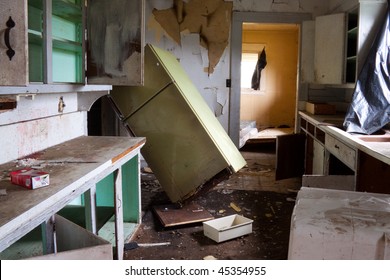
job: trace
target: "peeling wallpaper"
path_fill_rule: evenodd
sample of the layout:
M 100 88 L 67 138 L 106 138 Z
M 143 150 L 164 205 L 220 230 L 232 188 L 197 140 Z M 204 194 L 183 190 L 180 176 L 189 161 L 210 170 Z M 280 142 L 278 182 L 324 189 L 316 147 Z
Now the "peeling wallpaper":
M 181 64 L 224 128 L 228 132 L 229 120 L 229 101 L 230 89 L 226 87 L 226 79 L 230 79 L 230 40 L 221 53 L 220 57 L 212 72 L 207 74 L 204 70 L 209 65 L 209 58 L 208 49 L 202 46 L 199 34 L 184 31 L 180 33 L 180 43 L 170 35 L 156 19 L 153 13 L 154 9 L 162 10 L 166 9 L 170 9 L 174 7 L 174 0 L 169 1 L 165 0 L 147 0 L 145 13 L 146 21 L 146 27 L 145 42 L 150 43 L 167 50 L 171 52 L 177 57 Z M 324 14 L 328 11 L 329 2 L 321 0 L 238 0 L 230 1 L 224 0 L 225 3 L 230 2 L 233 6 L 233 11 L 244 12 L 264 12 L 287 13 L 312 13 L 313 15 Z M 220 0 L 213 1 L 219 4 Z M 191 2 L 188 0 L 185 3 Z

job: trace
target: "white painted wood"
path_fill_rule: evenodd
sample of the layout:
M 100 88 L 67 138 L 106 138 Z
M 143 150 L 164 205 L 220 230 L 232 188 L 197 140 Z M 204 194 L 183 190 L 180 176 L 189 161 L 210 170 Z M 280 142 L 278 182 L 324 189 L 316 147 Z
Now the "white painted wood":
M 315 22 L 315 55 L 314 59 L 315 75 L 316 82 L 324 84 L 340 84 L 344 83 L 344 65 L 345 53 L 346 19 L 345 13 L 340 13 L 338 14 L 334 14 L 316 17 Z
M 42 241 L 43 250 L 43 254 L 50 254 L 55 253 L 57 252 L 56 241 L 55 219 L 55 216 L 51 216 L 48 220 L 41 225 L 43 242 Z
M 98 68 L 92 72 L 88 70 L 87 77 L 88 83 L 93 84 L 130 85 L 134 86 L 143 84 L 143 74 L 145 23 L 145 5 L 144 0 L 126 1 L 121 0 L 112 3 L 106 2 L 90 1 L 87 8 L 88 54 L 87 69 Z M 129 48 L 133 42 L 139 43 L 138 50 L 130 53 Z
M 342 141 L 331 136 L 327 134 L 325 136 L 325 145 L 326 149 L 339 159 L 341 161 L 353 170 L 356 170 L 356 163 L 357 155 L 356 149 L 353 148 L 347 145 L 343 142 Z
M 332 189 L 342 190 L 355 191 L 355 175 L 302 175 L 302 186 L 307 187 L 317 188 Z
M 385 15 L 386 17 L 387 5 L 387 1 L 362 1 L 359 5 L 359 23 L 358 46 L 357 71 L 359 74 L 366 60 L 368 54 L 374 41 L 375 37 L 380 30 L 382 26 Z
M 123 259 L 124 247 L 124 234 L 123 236 L 124 231 L 123 222 L 122 187 L 122 172 L 121 167 L 114 172 L 115 183 L 114 190 L 115 201 L 114 199 L 115 215 L 115 232 L 117 233 L 115 237 L 116 237 L 116 251 L 118 261 Z
M 32 191 L 11 184 L 8 178 L 2 178 L 1 185 L 7 189 L 7 197 L 0 205 L 0 239 L 0 251 L 5 249 L 33 229 L 45 221 L 76 198 L 85 192 L 98 182 L 138 154 L 145 142 L 145 138 L 115 137 L 80 137 L 49 148 L 36 159 L 58 161 L 58 164 L 53 163 L 45 169 L 50 171 L 50 186 Z M 0 166 L 0 170 L 4 173 L 17 168 L 15 161 Z
M 325 174 L 324 171 L 325 151 L 323 144 L 322 144 L 316 140 L 313 140 L 313 160 L 312 173 L 315 174 Z
M 43 66 L 43 82 L 46 84 L 51 84 L 53 81 L 53 70 L 52 49 L 53 45 L 52 40 L 52 0 L 44 0 L 43 3 L 43 59 L 44 57 Z
M 240 142 L 239 132 L 240 128 L 240 107 L 241 83 L 240 79 L 241 75 L 241 71 L 240 67 L 241 63 L 242 41 L 242 23 L 245 22 L 268 23 L 294 23 L 299 24 L 312 18 L 312 15 L 307 13 L 281 13 L 277 14 L 268 12 L 233 12 L 232 19 L 231 42 L 231 68 L 230 72 L 231 84 L 231 88 L 229 98 L 229 104 L 230 108 L 229 113 L 228 133 L 234 144 L 238 147 Z M 234 10 L 239 11 L 240 7 L 236 7 L 239 3 L 234 3 Z M 249 10 L 251 11 L 254 9 L 252 6 Z M 244 9 L 240 8 L 247 11 L 249 9 Z
M 86 228 L 92 232 L 92 233 L 97 234 L 97 224 L 96 203 L 96 185 L 93 185 L 86 193 L 84 197 L 85 199 L 85 214 Z
M 20 121 L 7 125 L 0 125 L 0 135 L 2 135 L 2 151 L 0 155 L 0 164 L 19 158 L 21 158 L 49 147 L 75 138 L 81 136 L 86 135 L 86 112 L 76 112 L 74 113 L 58 115 L 51 117 L 33 119 L 29 121 Z M 40 116 L 41 109 L 35 114 Z M 30 116 L 35 115 L 32 111 Z
M 11 0 L 4 0 L 0 2 L 0 33 L 1 37 L 0 52 L 0 86 L 8 85 L 12 86 L 17 85 L 22 86 L 28 84 L 28 62 L 27 33 L 27 1 L 17 0 L 19 1 Z M 6 23 L 10 16 L 15 23 L 15 26 L 9 32 L 10 44 L 15 53 L 11 60 L 9 58 L 6 53 L 8 49 L 4 42 L 4 38 L 7 28 Z
M 109 242 L 103 239 L 87 230 L 77 225 L 58 215 L 55 215 L 55 227 L 57 239 L 56 242 L 56 246 L 58 249 L 54 254 L 43 254 L 45 255 L 30 258 L 36 260 L 83 260 L 112 260 L 113 258 L 112 246 Z
M 19 86 L 11 87 L 6 86 L 4 87 L 0 87 L 0 95 L 19 95 L 17 94 L 24 95 L 26 94 L 31 95 L 36 95 L 44 93 L 64 93 L 87 92 L 95 92 L 106 91 L 107 93 L 112 89 L 112 85 L 93 85 L 71 84 L 53 84 L 49 85 L 37 84 L 29 84 L 28 86 L 20 87 Z
M 315 29 L 315 21 L 303 21 L 301 27 L 301 38 L 300 61 L 300 81 L 303 83 L 310 83 L 314 82 L 314 63 Z

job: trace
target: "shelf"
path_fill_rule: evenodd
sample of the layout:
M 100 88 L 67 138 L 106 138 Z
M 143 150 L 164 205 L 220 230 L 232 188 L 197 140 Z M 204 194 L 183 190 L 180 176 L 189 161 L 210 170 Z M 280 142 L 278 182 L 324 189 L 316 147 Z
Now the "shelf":
M 56 0 L 53 0 L 53 4 L 52 8 L 53 12 L 53 15 L 72 21 L 78 20 L 83 17 L 82 16 L 82 7 L 80 3 L 76 3 L 80 1 Z
M 60 39 L 61 40 L 55 39 L 53 39 L 53 49 L 63 50 L 65 51 L 69 51 L 82 54 L 82 44 L 78 42 L 71 41 Z
M 18 95 L 29 96 L 33 96 L 37 94 L 52 93 L 60 93 L 89 92 L 93 92 L 108 91 L 112 90 L 112 85 L 94 85 L 72 84 L 67 83 L 61 84 L 36 84 L 31 84 L 27 86 L 23 87 L 15 86 L 4 86 L 0 87 L 0 96 Z

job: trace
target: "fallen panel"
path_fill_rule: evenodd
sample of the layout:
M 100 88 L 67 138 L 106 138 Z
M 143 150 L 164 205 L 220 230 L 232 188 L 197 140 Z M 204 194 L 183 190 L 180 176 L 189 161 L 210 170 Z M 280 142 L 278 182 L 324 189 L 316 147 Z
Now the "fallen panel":
M 145 48 L 145 77 L 144 86 L 130 87 L 114 87 L 111 93 L 111 99 L 114 103 L 123 124 L 127 126 L 133 135 L 141 135 L 147 139 L 146 143 L 141 152 L 150 167 L 164 190 L 172 202 L 179 202 L 191 197 L 204 184 L 209 181 L 217 174 L 226 169 L 236 172 L 245 166 L 246 162 L 195 86 L 189 78 L 175 57 L 170 53 L 147 44 Z
M 168 227 L 189 224 L 202 222 L 210 220 L 214 218 L 209 212 L 202 207 L 193 202 L 192 202 L 180 207 L 175 204 L 171 204 L 155 206 L 154 205 L 153 209 L 159 218 L 164 227 Z

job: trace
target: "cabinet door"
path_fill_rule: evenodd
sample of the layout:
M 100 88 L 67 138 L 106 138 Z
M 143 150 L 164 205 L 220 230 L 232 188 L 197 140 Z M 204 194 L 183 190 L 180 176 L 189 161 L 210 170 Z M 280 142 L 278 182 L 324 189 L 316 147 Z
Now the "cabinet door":
M 143 83 L 144 21 L 144 0 L 119 0 L 111 1 L 89 0 L 87 10 L 87 38 L 88 42 L 87 55 L 87 78 L 89 84 L 133 85 L 142 85 Z
M 315 21 L 315 58 L 314 62 L 316 82 L 323 84 L 340 84 L 344 83 L 344 72 L 345 50 L 346 26 L 346 13 L 340 13 L 338 14 L 334 14 L 317 17 Z
M 300 81 L 303 83 L 309 83 L 314 82 L 314 62 L 315 28 L 315 21 L 302 21 L 301 34 L 301 62 Z
M 0 3 L 0 34 L 1 38 L 0 51 L 0 85 L 3 86 L 26 85 L 28 80 L 27 47 L 27 35 L 26 31 L 27 21 L 27 1 L 2 0 Z

